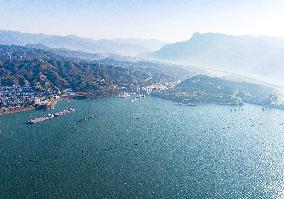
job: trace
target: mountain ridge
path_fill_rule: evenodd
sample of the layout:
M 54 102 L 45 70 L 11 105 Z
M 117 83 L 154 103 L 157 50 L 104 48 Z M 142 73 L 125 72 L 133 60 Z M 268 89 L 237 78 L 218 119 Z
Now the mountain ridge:
M 150 44 L 155 40 L 129 39 L 98 39 L 84 38 L 73 35 L 59 36 L 61 35 L 52 35 L 42 34 L 24 33 L 17 31 L 0 30 L 0 44 L 5 45 L 19 45 L 23 46 L 27 44 L 39 44 L 39 43 L 51 48 L 66 48 L 71 50 L 75 50 L 93 53 L 109 53 L 134 56 L 139 54 L 156 50 L 163 46 L 166 43 L 156 39 L 153 45 Z
M 109 94 L 119 92 L 119 88 L 128 87 L 134 86 L 139 85 L 150 84 L 157 81 L 168 79 L 168 75 L 160 74 L 154 68 L 151 73 L 150 71 L 139 67 L 127 67 L 115 66 L 110 63 L 103 63 L 93 60 L 81 59 L 71 56 L 66 56 L 59 54 L 57 54 L 52 51 L 13 45 L 12 46 L 4 45 L 0 45 L 0 81 L 3 86 L 11 86 L 16 85 L 25 86 L 29 85 L 39 90 L 60 90 L 68 88 L 71 88 L 76 91 L 92 92 L 101 93 L 101 95 Z
M 284 73 L 279 73 L 284 67 L 283 62 L 284 64 L 284 38 L 271 37 L 267 36 L 253 36 L 249 35 L 239 36 L 228 35 L 217 33 L 203 33 L 205 34 L 196 33 L 188 40 L 166 45 L 159 50 L 152 53 L 148 56 L 167 61 L 172 61 L 179 64 L 186 64 L 199 66 L 203 66 L 214 69 L 220 69 L 230 71 L 234 71 L 247 72 L 259 74 L 266 74 L 271 72 L 271 75 L 279 77 L 284 77 Z

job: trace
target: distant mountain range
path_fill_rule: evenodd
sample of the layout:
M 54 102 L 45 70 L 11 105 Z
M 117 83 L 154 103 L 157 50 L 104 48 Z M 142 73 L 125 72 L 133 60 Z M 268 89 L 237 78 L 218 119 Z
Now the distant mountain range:
M 153 58 L 175 62 L 179 64 L 184 64 L 200 66 L 207 68 L 215 69 L 233 72 L 240 72 L 274 76 L 284 78 L 284 38 L 277 38 L 265 36 L 253 37 L 255 36 L 236 36 L 214 33 L 204 33 L 206 34 L 195 33 L 189 40 L 166 45 L 159 50 L 148 55 Z
M 37 44 L 46 46 L 52 48 L 64 48 L 72 50 L 88 52 L 93 53 L 116 54 L 134 56 L 139 55 L 137 54 L 158 50 L 167 43 L 157 40 L 153 40 L 133 39 L 135 38 L 127 39 L 103 39 L 97 40 L 79 37 L 71 35 L 69 36 L 61 36 L 55 35 L 37 34 L 23 33 L 14 31 L 10 31 L 0 30 L 0 45 L 19 45 L 23 46 L 27 44 Z

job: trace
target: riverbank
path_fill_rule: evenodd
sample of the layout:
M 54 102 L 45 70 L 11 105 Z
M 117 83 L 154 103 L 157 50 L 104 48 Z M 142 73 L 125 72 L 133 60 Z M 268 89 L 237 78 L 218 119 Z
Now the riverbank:
M 22 112 L 32 110 L 47 110 L 51 108 L 54 108 L 56 105 L 61 99 L 61 97 L 59 97 L 59 98 L 47 100 L 48 101 L 36 103 L 32 105 L 23 106 L 19 106 L 11 107 L 0 108 L 0 116 L 9 114 Z
M 34 110 L 34 107 L 33 106 L 29 106 L 27 107 L 18 107 L 2 108 L 0 110 L 0 116 L 14 113 L 22 112 L 32 110 Z

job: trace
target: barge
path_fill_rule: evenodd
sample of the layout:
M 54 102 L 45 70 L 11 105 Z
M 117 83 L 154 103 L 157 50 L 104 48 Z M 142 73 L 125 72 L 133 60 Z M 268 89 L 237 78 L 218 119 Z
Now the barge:
M 64 110 L 57 113 L 51 114 L 49 114 L 46 116 L 41 117 L 29 120 L 27 123 L 28 124 L 34 124 L 49 120 L 55 117 L 62 116 L 75 111 L 75 109 L 71 108 Z

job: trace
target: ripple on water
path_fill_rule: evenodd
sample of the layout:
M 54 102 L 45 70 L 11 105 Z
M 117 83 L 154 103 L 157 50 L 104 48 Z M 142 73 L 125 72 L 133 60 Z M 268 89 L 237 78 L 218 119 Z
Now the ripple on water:
M 151 197 L 224 198 L 279 198 L 283 197 L 284 171 L 283 153 L 284 149 L 284 127 L 283 123 L 284 111 L 276 110 L 262 111 L 260 107 L 247 105 L 242 109 L 231 112 L 231 106 L 201 105 L 196 107 L 176 106 L 173 102 L 156 98 L 149 97 L 132 103 L 125 99 L 109 98 L 94 100 L 82 100 L 59 103 L 54 111 L 72 107 L 76 109 L 74 113 L 32 126 L 24 124 L 30 117 L 34 118 L 46 113 L 38 111 L 31 111 L 15 114 L 0 117 L 0 154 L 1 158 L 0 167 L 1 171 L 0 198 L 18 198 L 24 195 L 28 198 L 35 197 L 77 197 L 81 198 L 100 197 Z M 94 118 L 78 124 L 79 119 L 95 114 Z

